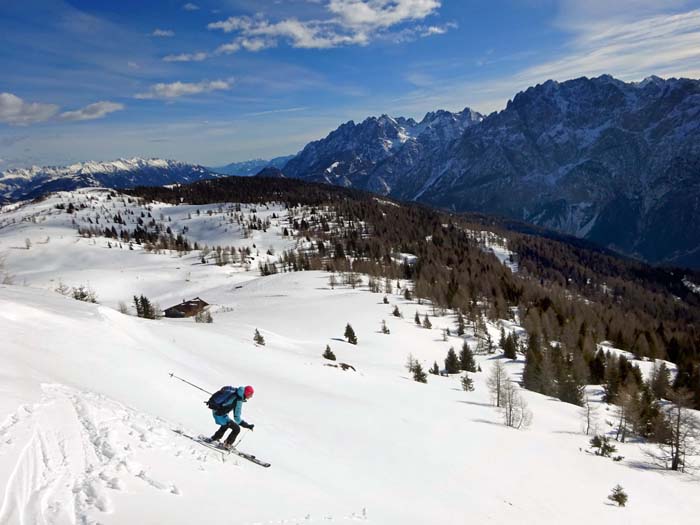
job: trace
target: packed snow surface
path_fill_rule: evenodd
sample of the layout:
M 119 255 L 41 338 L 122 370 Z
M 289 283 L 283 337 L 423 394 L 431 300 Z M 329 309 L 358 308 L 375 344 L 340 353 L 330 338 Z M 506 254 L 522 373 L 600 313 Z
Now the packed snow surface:
M 413 382 L 403 366 L 410 353 L 426 367 L 443 361 L 449 346 L 459 350 L 463 338 L 443 335 L 443 328 L 456 326 L 454 315 L 434 316 L 431 306 L 404 300 L 395 282 L 387 303 L 363 287 L 329 286 L 329 274 L 321 272 L 282 273 L 261 278 L 255 266 L 202 264 L 199 252 L 178 255 L 107 247 L 107 238 L 79 239 L 66 214 L 53 207 L 64 196 L 0 212 L 0 251 L 14 283 L 0 286 L 0 524 L 185 524 L 222 522 L 240 524 L 297 524 L 357 521 L 385 525 L 438 523 L 611 524 L 696 523 L 700 488 L 697 477 L 658 470 L 650 466 L 639 443 L 617 444 L 624 461 L 617 462 L 588 453 L 579 408 L 532 392 L 522 392 L 535 417 L 529 429 L 506 428 L 486 389 L 486 376 L 499 354 L 476 356 L 482 372 L 473 374 L 475 391 L 462 392 L 458 376 L 429 376 L 428 384 Z M 210 450 L 172 431 L 211 434 L 216 429 L 202 392 L 169 376 L 170 371 L 212 392 L 223 385 L 254 385 L 257 394 L 244 407 L 243 418 L 255 424 L 254 432 L 243 430 L 239 448 L 272 463 L 269 469 Z M 296 241 L 280 236 L 286 210 L 272 206 L 264 212 L 280 220 L 254 238 L 245 238 L 239 229 L 219 224 L 224 215 L 201 206 L 199 220 L 220 221 L 195 228 L 196 207 L 151 210 L 170 216 L 173 230 L 188 224 L 191 240 L 232 245 L 284 249 Z M 213 324 L 196 323 L 191 319 L 146 320 L 118 312 L 118 301 L 128 302 L 136 292 L 164 305 L 198 296 L 212 304 Z M 79 302 L 55 292 L 59 278 L 66 286 L 91 285 L 101 304 Z M 619 482 L 630 496 L 627 508 L 615 508 L 605 498 Z M 610 431 L 614 413 L 601 403 L 598 424 L 600 431 Z M 419 328 L 413 321 L 414 312 L 431 315 L 432 329 Z M 341 337 L 348 321 L 357 333 L 358 345 L 350 345 Z M 518 380 L 523 361 L 504 361 L 512 379 Z M 337 356 L 336 363 L 320 357 L 327 344 Z M 264 347 L 252 343 L 255 328 L 266 338 Z M 104 194 L 89 191 L 72 194 L 71 199 Z M 327 366 L 341 362 L 351 364 L 356 371 Z M 500 326 L 488 325 L 496 341 Z M 405 318 L 391 316 L 395 304 Z M 383 319 L 392 333 L 379 331 Z M 599 400 L 600 388 L 588 389 Z

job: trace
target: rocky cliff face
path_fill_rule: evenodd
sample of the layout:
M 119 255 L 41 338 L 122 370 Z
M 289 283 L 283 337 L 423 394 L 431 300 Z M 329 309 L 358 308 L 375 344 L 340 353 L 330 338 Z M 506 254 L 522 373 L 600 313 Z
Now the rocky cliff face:
M 662 80 L 654 77 L 633 85 L 604 76 L 593 79 L 582 78 L 562 83 L 550 81 L 518 94 L 505 110 L 486 119 L 477 127 L 467 130 L 451 147 L 446 158 L 432 158 L 425 174 L 426 185 L 414 198 L 426 203 L 459 211 L 473 210 L 504 215 L 586 238 L 627 253 L 638 255 L 650 261 L 697 265 L 700 261 L 695 251 L 700 245 L 700 111 L 700 82 L 692 80 Z
M 324 139 L 310 143 L 295 157 L 286 164 L 283 170 L 286 176 L 368 189 L 380 193 L 391 193 L 397 184 L 401 186 L 405 183 L 403 173 L 428 151 L 432 151 L 449 143 L 460 135 L 467 127 L 480 121 L 482 116 L 466 108 L 460 114 L 441 111 L 429 114 L 419 123 L 412 119 L 390 117 L 386 115 L 371 117 L 358 124 L 350 121 L 342 125 Z

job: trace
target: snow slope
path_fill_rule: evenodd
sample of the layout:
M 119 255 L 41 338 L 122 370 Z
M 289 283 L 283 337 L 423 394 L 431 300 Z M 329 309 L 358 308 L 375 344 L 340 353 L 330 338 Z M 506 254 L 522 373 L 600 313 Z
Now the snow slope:
M 432 331 L 414 325 L 414 312 L 433 314 L 428 305 L 405 301 L 395 286 L 388 305 L 364 286 L 328 288 L 328 274 L 320 272 L 285 273 L 264 277 L 236 266 L 202 265 L 197 255 L 182 256 L 105 248 L 106 239 L 78 239 L 60 214 L 46 214 L 37 222 L 8 220 L 7 213 L 34 215 L 40 210 L 24 207 L 0 213 L 0 249 L 17 284 L 0 287 L 0 524 L 127 523 L 202 523 L 216 521 L 239 524 L 363 521 L 376 524 L 441 523 L 658 523 L 661 516 L 675 524 L 696 522 L 699 478 L 651 469 L 638 443 L 618 445 L 624 460 L 618 463 L 589 454 L 578 408 L 538 394 L 522 392 L 535 416 L 531 428 L 519 431 L 505 427 L 488 394 L 484 379 L 498 355 L 476 357 L 484 372 L 474 374 L 475 392 L 462 392 L 458 377 L 430 377 L 427 385 L 412 381 L 403 367 L 410 352 L 426 367 L 443 360 L 450 345 L 459 350 L 461 338 L 442 339 L 442 328 L 455 325 L 453 316 L 431 317 Z M 244 408 L 244 418 L 256 425 L 254 433 L 244 431 L 240 448 L 272 462 L 270 470 L 231 456 L 225 463 L 218 454 L 172 432 L 176 428 L 196 435 L 216 430 L 201 392 L 168 376 L 170 371 L 211 391 L 225 384 L 253 384 L 257 394 Z M 140 291 L 158 301 L 198 295 L 214 304 L 214 324 L 198 324 L 189 319 L 149 321 L 117 312 L 116 302 L 128 299 L 136 282 Z M 79 302 L 56 293 L 52 286 L 60 277 L 71 287 L 86 281 L 85 272 L 102 305 Z M 619 482 L 631 496 L 627 508 L 612 507 L 605 498 Z M 320 357 L 326 344 L 357 371 L 342 371 Z M 347 321 L 354 327 L 360 344 L 352 346 L 341 339 Z M 23 238 L 52 237 L 49 243 L 22 248 Z M 176 226 L 180 224 L 192 210 L 169 210 Z M 251 338 L 256 327 L 265 336 L 266 346 L 255 346 Z M 523 363 L 507 361 L 508 372 L 517 379 Z M 289 243 L 269 228 L 267 242 Z M 612 416 L 601 407 L 600 427 L 604 430 Z M 232 230 L 229 242 L 251 243 Z M 378 331 L 383 318 L 392 332 L 388 336 Z M 405 318 L 390 315 L 397 304 Z

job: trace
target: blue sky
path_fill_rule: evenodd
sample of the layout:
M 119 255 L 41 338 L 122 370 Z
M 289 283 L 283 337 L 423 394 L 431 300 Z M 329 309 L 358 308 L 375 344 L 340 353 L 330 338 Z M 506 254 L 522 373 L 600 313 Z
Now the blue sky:
M 551 78 L 558 80 L 608 73 L 627 81 L 638 81 L 649 75 L 700 77 L 700 0 L 329 0 L 200 0 L 194 1 L 0 0 L 0 170 L 34 164 L 57 164 L 135 156 L 171 158 L 214 166 L 236 161 L 294 153 L 310 140 L 320 138 L 345 121 L 384 113 L 420 118 L 428 111 L 437 109 L 460 110 L 467 106 L 485 113 L 501 109 L 518 91 Z

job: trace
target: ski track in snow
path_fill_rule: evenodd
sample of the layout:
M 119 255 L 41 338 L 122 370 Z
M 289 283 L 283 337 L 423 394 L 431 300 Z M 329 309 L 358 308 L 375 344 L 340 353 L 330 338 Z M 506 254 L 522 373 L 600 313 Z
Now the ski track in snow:
M 136 412 L 101 395 L 81 392 L 62 385 L 42 385 L 44 396 L 40 402 L 32 406 L 22 406 L 0 426 L 0 460 L 12 448 L 24 444 L 10 473 L 0 509 L 0 523 L 15 523 L 23 525 L 64 523 L 97 524 L 99 514 L 113 512 L 114 506 L 110 493 L 124 490 L 124 477 L 145 483 L 154 490 L 166 492 L 175 496 L 181 494 L 177 486 L 149 471 L 132 457 L 137 449 L 164 448 L 171 437 L 160 420 Z M 206 463 L 211 458 L 190 447 L 185 447 L 191 456 Z M 174 452 L 177 456 L 184 452 L 182 447 Z

